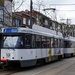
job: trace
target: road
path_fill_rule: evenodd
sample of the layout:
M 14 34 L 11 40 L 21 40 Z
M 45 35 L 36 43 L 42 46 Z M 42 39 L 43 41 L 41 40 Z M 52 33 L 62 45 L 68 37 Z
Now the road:
M 57 61 L 52 63 L 41 66 L 33 68 L 27 69 L 26 71 L 26 69 L 20 72 L 14 73 L 16 74 L 10 74 L 13 75 L 75 75 L 75 71 L 74 73 L 75 69 L 75 57 L 71 58 L 65 59 L 60 60 L 62 61 Z

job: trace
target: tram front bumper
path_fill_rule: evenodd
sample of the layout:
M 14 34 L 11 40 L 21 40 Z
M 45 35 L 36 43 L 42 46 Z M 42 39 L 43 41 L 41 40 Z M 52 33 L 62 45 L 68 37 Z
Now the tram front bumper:
M 9 60 L 6 58 L 2 58 L 1 57 L 0 62 L 7 62 Z

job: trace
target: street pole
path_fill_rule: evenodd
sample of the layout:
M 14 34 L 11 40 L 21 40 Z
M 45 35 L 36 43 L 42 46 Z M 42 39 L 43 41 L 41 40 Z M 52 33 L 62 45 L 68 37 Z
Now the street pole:
M 68 36 L 68 17 L 67 19 L 67 38 Z
M 32 30 L 32 0 L 30 0 L 30 27 Z M 32 47 L 32 35 L 30 37 L 30 42 L 31 40 L 30 44 L 31 49 Z
M 32 30 L 32 0 L 30 0 L 30 27 Z

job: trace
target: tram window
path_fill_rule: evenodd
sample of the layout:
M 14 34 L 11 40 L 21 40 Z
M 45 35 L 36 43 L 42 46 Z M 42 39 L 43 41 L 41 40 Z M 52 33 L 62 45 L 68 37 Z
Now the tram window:
M 69 48 L 70 46 L 70 41 L 66 41 L 66 47 Z
M 74 48 L 74 42 L 71 42 L 71 48 Z
M 22 47 L 23 49 L 23 42 L 22 38 L 23 40 L 22 36 L 4 36 L 3 39 L 3 48 L 21 48 Z
M 36 48 L 41 48 L 41 36 L 37 35 L 36 36 Z
M 69 48 L 70 46 L 69 41 L 64 41 L 64 46 L 65 48 Z
M 54 47 L 54 40 L 55 39 L 51 38 L 51 47 Z
M 64 48 L 67 48 L 67 41 L 64 41 Z
M 50 38 L 47 38 L 47 48 L 51 47 L 50 46 Z
M 58 46 L 58 39 L 54 39 L 54 47 L 57 48 Z
M 70 49 L 72 45 L 70 41 L 69 41 L 68 46 Z
M 30 38 L 31 40 L 31 35 L 30 34 L 26 34 L 25 37 L 25 46 L 26 48 L 30 48 L 31 43 L 29 42 L 31 42 Z
M 31 43 L 33 49 L 34 47 L 35 49 L 35 35 L 32 35 L 32 45 Z
M 65 47 L 64 41 L 62 39 L 61 42 L 61 48 Z
M 61 48 L 61 40 L 58 39 L 58 47 Z
M 42 48 L 47 48 L 47 40 L 45 36 L 42 36 Z

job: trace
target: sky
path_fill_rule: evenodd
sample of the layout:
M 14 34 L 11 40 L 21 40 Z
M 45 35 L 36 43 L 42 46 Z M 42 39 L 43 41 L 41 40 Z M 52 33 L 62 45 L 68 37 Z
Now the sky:
M 36 10 L 40 11 L 42 13 L 50 17 L 51 18 L 54 19 L 56 17 L 57 19 L 56 20 L 60 22 L 66 22 L 67 20 L 66 19 L 69 19 L 69 20 L 71 24 L 75 24 L 75 11 L 74 11 L 75 10 L 75 5 L 72 5 L 75 4 L 75 0 L 32 0 L 33 1 L 33 9 Z M 21 7 L 18 9 L 18 11 L 22 11 L 23 10 L 23 11 L 27 9 L 30 10 L 30 0 L 24 0 L 24 2 Z M 15 8 L 17 8 L 21 4 L 22 0 L 19 0 L 19 1 L 18 0 L 15 0 L 16 1 L 16 4 L 15 4 L 16 5 Z M 52 10 L 47 10 L 45 12 L 42 10 L 46 8 L 55 8 L 57 10 L 54 12 Z M 61 5 L 51 5 L 51 4 L 61 4 Z M 69 4 L 69 5 L 62 5 L 62 4 Z M 65 10 L 67 10 L 65 11 Z M 64 19 L 62 20 L 62 19 Z M 18 2 L 17 2 L 18 1 Z M 40 9 L 39 9 L 40 8 Z

